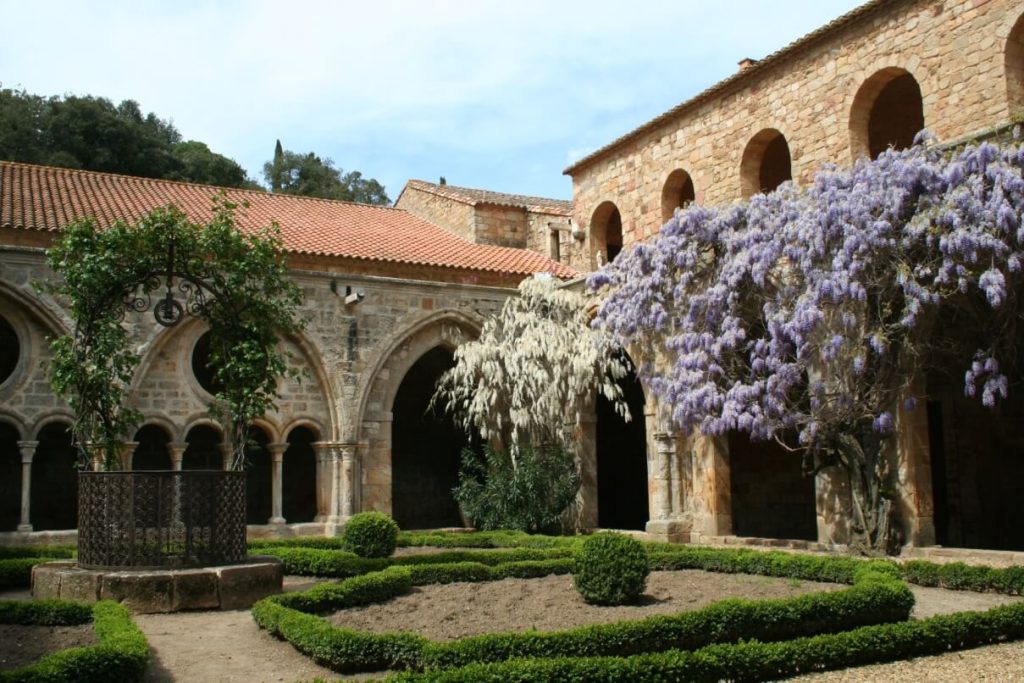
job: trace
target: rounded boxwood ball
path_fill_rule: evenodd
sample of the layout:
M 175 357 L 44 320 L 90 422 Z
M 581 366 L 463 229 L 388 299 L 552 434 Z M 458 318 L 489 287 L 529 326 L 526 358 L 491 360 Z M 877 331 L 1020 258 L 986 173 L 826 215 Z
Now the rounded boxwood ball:
M 608 532 L 593 535 L 585 541 L 575 559 L 574 582 L 576 588 L 587 603 L 602 605 L 618 605 L 636 602 L 644 590 L 649 570 L 647 554 L 639 540 L 623 534 Z
M 350 551 L 364 558 L 381 558 L 390 556 L 395 550 L 399 528 L 396 522 L 389 516 L 379 512 L 372 511 L 358 513 L 352 516 L 346 524 L 343 531 L 343 539 L 345 547 Z

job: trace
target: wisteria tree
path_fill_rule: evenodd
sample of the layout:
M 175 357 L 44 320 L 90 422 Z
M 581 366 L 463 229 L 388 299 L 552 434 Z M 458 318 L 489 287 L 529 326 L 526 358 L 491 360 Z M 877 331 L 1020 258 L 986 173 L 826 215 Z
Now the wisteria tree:
M 964 373 L 964 391 L 990 407 L 1006 396 L 1019 348 L 1021 263 L 1024 259 L 1024 148 L 983 143 L 954 152 L 934 147 L 924 137 L 910 150 L 885 152 L 876 161 L 860 160 L 850 169 L 825 168 L 806 189 L 786 184 L 773 193 L 723 208 L 694 207 L 676 214 L 655 238 L 624 253 L 589 279 L 589 286 L 606 294 L 594 324 L 630 346 L 640 371 L 679 429 L 720 436 L 735 430 L 788 445 L 795 434 L 808 471 L 837 464 L 849 474 L 852 492 L 852 519 L 855 544 L 868 551 L 892 550 L 896 542 L 891 523 L 894 477 L 891 462 L 897 405 L 911 410 L 920 398 L 910 388 L 931 369 L 943 366 Z

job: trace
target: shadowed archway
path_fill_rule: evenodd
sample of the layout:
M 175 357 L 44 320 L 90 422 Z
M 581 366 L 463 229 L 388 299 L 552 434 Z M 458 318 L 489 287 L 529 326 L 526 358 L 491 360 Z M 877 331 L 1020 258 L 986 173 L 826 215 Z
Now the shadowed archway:
M 644 390 L 635 373 L 631 371 L 621 383 L 632 420 L 627 423 L 615 412 L 614 405 L 602 395 L 598 395 L 596 410 L 596 444 L 597 466 L 598 521 L 600 528 L 644 530 L 649 519 L 647 445 Z
M 899 67 L 888 67 L 875 73 L 862 84 L 855 96 L 850 115 L 851 147 L 854 159 L 864 156 L 874 159 L 888 148 L 905 149 L 911 146 L 916 135 L 925 127 L 921 89 L 913 75 Z
M 312 444 L 320 439 L 317 433 L 309 427 L 300 426 L 291 430 L 287 438 L 288 447 L 283 456 L 282 493 L 283 517 L 292 523 L 312 522 L 317 514 L 316 481 L 316 455 Z
M 62 423 L 50 423 L 42 428 L 37 437 L 38 443 L 33 460 L 30 495 L 31 523 L 35 531 L 73 529 L 77 527 L 78 515 L 78 475 L 79 463 L 77 450 L 72 443 L 72 436 L 69 425 Z

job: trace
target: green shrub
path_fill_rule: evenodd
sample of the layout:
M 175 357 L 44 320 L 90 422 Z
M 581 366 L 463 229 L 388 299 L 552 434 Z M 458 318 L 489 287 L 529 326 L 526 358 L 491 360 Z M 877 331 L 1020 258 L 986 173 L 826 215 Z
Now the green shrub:
M 397 537 L 399 530 L 398 526 L 392 518 L 382 513 L 373 511 L 358 513 L 351 517 L 344 527 L 343 538 L 346 549 L 363 558 L 385 558 L 391 556 L 396 548 Z
M 16 601 L 0 601 L 0 624 L 35 625 L 55 626 L 60 625 L 73 625 L 87 623 L 92 620 L 92 609 L 90 605 L 62 600 L 48 600 Z
M 619 533 L 599 533 L 587 539 L 577 555 L 573 574 L 575 587 L 587 603 L 602 605 L 618 605 L 636 602 L 643 592 L 649 572 L 648 558 L 643 546 L 638 540 Z
M 476 527 L 483 530 L 516 530 L 526 532 L 544 532 L 557 530 L 562 514 L 573 501 L 580 486 L 580 480 L 573 455 L 564 449 L 554 445 L 539 447 L 525 445 L 520 447 L 515 462 L 507 451 L 486 446 L 482 456 L 471 449 L 463 450 L 458 485 L 454 491 L 455 498 Z
M 31 572 L 34 565 L 52 561 L 53 557 L 20 557 L 0 560 L 0 590 L 7 590 L 19 588 L 28 588 L 31 584 Z
M 0 546 L 0 560 L 16 558 L 42 558 L 65 559 L 73 557 L 75 552 L 75 548 L 70 546 L 40 545 L 42 546 Z

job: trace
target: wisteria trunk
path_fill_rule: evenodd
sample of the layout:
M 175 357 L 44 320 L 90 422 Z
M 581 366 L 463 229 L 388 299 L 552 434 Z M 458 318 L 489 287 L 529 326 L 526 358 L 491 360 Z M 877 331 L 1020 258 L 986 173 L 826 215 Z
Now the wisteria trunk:
M 851 486 L 851 549 L 866 555 L 894 554 L 898 549 L 899 541 L 893 521 L 895 508 L 892 498 L 892 488 L 889 484 L 890 470 L 883 448 L 883 442 L 869 425 L 858 430 L 856 434 L 842 434 L 837 437 L 836 450 L 839 457 L 839 464 L 847 470 Z

